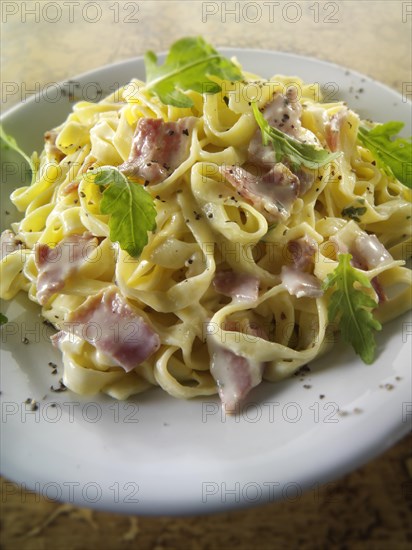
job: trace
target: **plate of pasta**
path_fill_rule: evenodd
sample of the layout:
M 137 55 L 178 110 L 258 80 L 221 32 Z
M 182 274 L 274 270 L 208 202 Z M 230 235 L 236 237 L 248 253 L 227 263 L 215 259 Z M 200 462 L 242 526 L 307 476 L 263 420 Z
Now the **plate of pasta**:
M 156 514 L 199 513 L 299 496 L 367 461 L 407 433 L 412 419 L 410 352 L 411 273 L 406 264 L 411 254 L 411 150 L 410 135 L 411 106 L 399 94 L 365 76 L 322 61 L 278 52 L 214 48 L 199 37 L 174 42 L 167 54 L 153 54 L 96 70 L 59 85 L 58 102 L 44 92 L 6 113 L 2 119 L 1 334 L 2 474 L 49 498 L 118 512 Z M 98 93 L 90 100 L 91 84 Z

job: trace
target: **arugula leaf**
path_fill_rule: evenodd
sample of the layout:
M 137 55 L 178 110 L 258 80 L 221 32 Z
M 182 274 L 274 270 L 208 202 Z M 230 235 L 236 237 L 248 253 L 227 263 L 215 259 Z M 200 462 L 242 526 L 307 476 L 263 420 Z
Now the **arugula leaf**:
M 2 313 L 0 311 L 0 326 L 8 322 L 8 318 Z
M 243 78 L 241 70 L 229 60 L 221 55 L 201 37 L 188 37 L 177 41 L 172 45 L 163 65 L 158 66 L 156 54 L 149 50 L 144 57 L 146 71 L 147 89 L 156 95 L 165 104 L 180 107 L 192 107 L 193 101 L 180 90 L 193 90 L 201 93 L 205 92 L 214 94 L 221 90 L 220 86 L 207 77 L 213 75 L 223 80 L 237 81 Z
M 329 323 L 338 319 L 342 336 L 344 340 L 352 345 L 355 351 L 365 363 L 369 364 L 373 362 L 376 345 L 373 330 L 381 330 L 382 326 L 373 316 L 371 311 L 377 304 L 372 298 L 360 289 L 359 285 L 365 289 L 372 288 L 370 281 L 364 274 L 351 266 L 350 261 L 352 257 L 350 254 L 339 254 L 339 263 L 334 272 L 328 275 L 323 284 L 323 290 L 336 287 L 330 298 L 328 310 Z M 358 287 L 353 286 L 356 282 Z
M 288 157 L 291 162 L 299 167 L 301 165 L 311 169 L 316 169 L 339 157 L 340 153 L 329 153 L 326 149 L 318 148 L 306 143 L 301 142 L 289 136 L 276 128 L 270 126 L 260 111 L 256 102 L 252 102 L 252 107 L 255 118 L 262 132 L 262 140 L 264 145 L 268 145 L 269 141 L 273 145 L 276 156 L 276 161 L 280 162 L 284 156 Z
M 0 125 L 0 139 L 3 143 L 3 146 L 12 150 L 13 150 L 23 157 L 28 164 L 30 168 L 32 175 L 32 183 L 34 182 L 38 170 L 39 162 L 38 157 L 36 152 L 33 153 L 31 157 L 25 154 L 18 145 L 15 139 L 10 135 L 5 132 L 1 124 Z
M 362 126 L 359 127 L 358 134 L 358 138 L 361 143 L 371 151 L 381 168 L 394 177 L 407 187 L 412 188 L 412 137 L 404 138 L 390 139 L 398 134 L 403 127 L 405 123 L 397 121 L 391 121 L 383 124 L 379 124 L 370 130 Z
M 156 227 L 156 210 L 152 197 L 142 186 L 130 180 L 116 168 L 111 166 L 105 166 L 91 171 L 86 174 L 95 174 L 94 183 L 105 187 L 100 207 L 101 213 L 110 215 L 109 221 L 110 237 L 113 242 L 119 242 L 122 249 L 127 251 L 130 256 L 138 257 L 148 241 L 148 231 L 153 231 Z

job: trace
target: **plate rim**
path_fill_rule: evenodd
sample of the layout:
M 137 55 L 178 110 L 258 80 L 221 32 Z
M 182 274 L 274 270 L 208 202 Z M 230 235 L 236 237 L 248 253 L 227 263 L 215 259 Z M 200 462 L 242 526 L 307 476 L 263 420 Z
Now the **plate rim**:
M 342 70 L 349 75 L 353 75 L 361 79 L 364 78 L 369 81 L 391 93 L 398 99 L 405 103 L 412 105 L 412 101 L 407 98 L 404 99 L 401 92 L 367 74 L 351 68 L 345 65 L 341 65 L 335 62 L 311 56 L 278 50 L 272 50 L 264 48 L 249 48 L 220 46 L 215 48 L 224 55 L 233 55 L 247 53 L 254 53 L 268 55 L 279 55 L 302 61 L 306 60 L 327 67 L 328 66 L 337 70 Z M 77 74 L 67 79 L 52 83 L 60 86 L 67 81 L 72 81 L 85 78 L 94 73 L 104 71 L 115 67 L 119 68 L 135 62 L 144 62 L 144 54 L 105 64 Z M 20 101 L 16 104 L 11 106 L 0 114 L 0 123 L 15 111 L 25 105 L 35 101 L 41 94 L 37 93 L 30 96 L 27 101 Z M 158 60 L 163 61 L 169 52 L 164 50 L 157 54 Z M 288 75 L 291 76 L 300 76 L 298 75 Z M 235 52 L 230 54 L 227 52 Z

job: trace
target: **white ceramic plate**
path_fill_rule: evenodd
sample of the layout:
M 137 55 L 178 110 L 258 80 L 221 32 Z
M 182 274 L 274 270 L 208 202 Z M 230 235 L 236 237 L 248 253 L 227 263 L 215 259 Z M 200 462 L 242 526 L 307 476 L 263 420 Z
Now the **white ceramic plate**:
M 410 430 L 412 414 L 410 351 L 412 324 L 405 317 L 387 325 L 378 336 L 378 356 L 373 366 L 364 365 L 348 347 L 337 345 L 331 353 L 310 366 L 311 372 L 277 384 L 263 384 L 252 393 L 237 417 L 222 417 L 217 397 L 180 402 L 156 389 L 126 403 L 115 402 L 102 395 L 87 400 L 70 392 L 54 393 L 48 388 L 58 385 L 59 374 L 53 376 L 48 361 L 61 365 L 59 353 L 48 342 L 49 329 L 42 324 L 38 307 L 20 295 L 16 301 L 1 304 L 10 321 L 2 330 L 1 375 L 2 432 L 1 451 L 1 474 L 50 498 L 86 506 L 133 514 L 194 514 L 262 503 L 281 498 L 297 500 L 303 491 L 311 490 L 319 496 L 319 484 L 336 478 L 364 463 L 393 444 Z M 402 120 L 406 122 L 405 135 L 410 135 L 410 104 L 403 102 L 399 94 L 361 75 L 321 61 L 283 53 L 245 50 L 223 50 L 226 55 L 236 55 L 246 70 L 268 77 L 276 73 L 299 75 L 303 80 L 321 83 L 330 100 L 343 99 L 363 116 L 379 121 Z M 45 87 L 40 95 L 10 111 L 3 117 L 3 124 L 27 152 L 42 148 L 43 132 L 60 123 L 70 111 L 72 104 L 68 91 L 90 100 L 100 91 L 105 94 L 134 77 L 144 78 L 143 61 L 139 58 L 90 72 L 62 85 L 65 95 L 56 87 Z M 3 166 L 2 192 L 7 196 L 17 179 Z M 10 223 L 12 215 L 4 215 L 4 209 L 13 210 L 2 201 L 2 229 Z M 40 402 L 38 410 L 33 412 L 25 402 L 28 397 Z M 26 336 L 30 343 L 21 344 Z

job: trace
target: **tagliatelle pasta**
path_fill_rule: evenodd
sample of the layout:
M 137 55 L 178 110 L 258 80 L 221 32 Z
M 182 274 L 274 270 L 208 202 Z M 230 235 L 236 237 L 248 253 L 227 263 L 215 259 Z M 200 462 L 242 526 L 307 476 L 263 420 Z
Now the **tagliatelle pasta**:
M 404 266 L 410 240 L 410 190 L 378 165 L 371 151 L 358 141 L 359 116 L 342 102 L 323 103 L 319 87 L 281 74 L 265 80 L 244 71 L 242 81 L 218 81 L 221 91 L 212 94 L 189 90 L 184 94 L 192 100 L 192 107 L 167 106 L 140 81 L 135 80 L 98 103 L 78 102 L 64 123 L 48 132 L 35 182 L 12 192 L 12 201 L 24 217 L 2 236 L 1 298 L 12 299 L 21 289 L 42 306 L 42 315 L 60 331 L 53 341 L 63 354 L 63 384 L 78 394 L 106 393 L 120 400 L 158 385 L 177 399 L 219 393 L 229 412 L 260 380 L 279 381 L 318 357 L 332 346 L 340 323 L 332 324 L 328 312 L 332 293 L 323 283 L 337 268 L 340 254 L 351 253 L 353 267 L 372 283 L 365 292 L 374 303 L 373 316 L 383 323 L 410 309 L 411 272 Z M 156 225 L 139 254 L 134 255 L 111 237 L 110 216 L 101 205 L 105 191 L 95 175 L 109 167 L 116 168 L 132 186 L 144 188 L 155 205 Z M 269 125 L 292 140 L 329 153 L 331 160 L 314 167 L 299 165 L 285 153 L 279 158 L 272 143 L 262 143 L 263 134 L 253 109 L 254 102 Z

